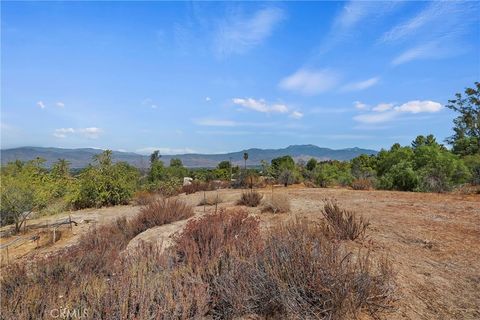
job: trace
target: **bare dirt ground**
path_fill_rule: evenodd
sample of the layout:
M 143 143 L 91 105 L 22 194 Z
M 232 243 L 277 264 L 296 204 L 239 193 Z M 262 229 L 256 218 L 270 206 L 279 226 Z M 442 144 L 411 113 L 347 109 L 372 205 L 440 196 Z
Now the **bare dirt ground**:
M 367 232 L 367 240 L 373 255 L 386 256 L 393 262 L 397 275 L 398 296 L 397 309 L 385 317 L 389 319 L 480 319 L 480 195 L 433 194 L 377 191 L 357 191 L 342 189 L 316 189 L 294 186 L 287 188 L 275 188 L 274 194 L 287 193 L 291 201 L 291 212 L 284 214 L 262 214 L 258 208 L 246 208 L 251 214 L 258 215 L 264 228 L 288 219 L 304 218 L 314 221 L 322 219 L 321 211 L 323 198 L 336 198 L 344 208 L 353 210 L 369 219 L 371 224 Z M 140 207 L 132 206 L 120 206 L 108 208 L 83 210 L 72 213 L 72 219 L 80 223 L 71 230 L 66 226 L 60 238 L 53 246 L 45 240 L 37 249 L 33 242 L 24 244 L 10 250 L 9 260 L 33 260 L 34 256 L 43 255 L 75 243 L 80 235 L 88 230 L 93 223 L 104 223 L 122 216 L 130 217 L 136 214 Z M 188 221 L 179 221 L 172 224 L 153 228 L 144 232 L 131 241 L 127 250 L 135 247 L 141 241 L 154 241 L 165 247 L 171 244 L 171 236 L 182 229 Z M 213 206 L 196 206 L 203 196 L 203 192 L 179 197 L 195 206 L 196 217 L 215 211 Z M 242 190 L 221 190 L 217 192 L 223 201 L 218 208 L 233 207 Z M 42 218 L 30 221 L 29 224 L 42 224 L 48 219 L 53 220 L 69 216 L 65 214 L 60 216 Z M 271 189 L 261 189 L 267 198 L 271 196 Z M 13 237 L 0 239 L 0 243 L 8 243 Z M 26 236 L 38 233 L 38 229 L 27 232 Z M 1 259 L 5 263 L 4 252 Z

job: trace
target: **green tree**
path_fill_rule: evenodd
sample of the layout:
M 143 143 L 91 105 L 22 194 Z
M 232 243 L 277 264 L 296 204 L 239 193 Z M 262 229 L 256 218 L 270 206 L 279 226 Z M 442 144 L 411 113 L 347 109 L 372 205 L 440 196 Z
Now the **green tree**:
M 310 158 L 312 159 L 309 159 L 306 165 L 306 169 L 309 171 L 313 171 L 316 167 L 318 162 L 317 161 L 315 158 Z
M 154 150 L 150 156 L 150 164 L 152 164 L 160 160 L 161 157 L 160 152 L 159 150 L 155 150 L 155 152 Z
M 177 158 L 172 158 L 170 161 L 170 167 L 183 167 L 183 163 L 182 163 L 181 159 Z
M 230 161 L 225 160 L 218 163 L 217 168 L 220 169 L 230 170 L 231 169 L 231 165 Z
M 452 151 L 457 154 L 462 155 L 471 155 L 480 153 L 480 82 L 475 82 L 475 88 L 465 88 L 465 97 L 460 93 L 455 94 L 455 99 L 449 100 L 446 107 L 460 114 L 458 117 L 454 119 L 454 135 L 446 139 L 446 141 L 453 146 Z
M 246 163 L 249 157 L 249 156 L 247 152 L 244 152 L 243 157 L 245 165 L 244 166 L 245 171 L 246 169 Z
M 137 188 L 139 173 L 137 169 L 125 162 L 119 162 L 112 165 L 111 158 L 111 153 L 107 150 L 99 156 L 95 157 L 94 166 L 91 165 L 82 172 L 79 176 L 78 188 L 73 196 L 71 201 L 76 208 L 96 207 L 123 204 L 129 203 L 128 202 Z
M 295 183 L 295 179 L 294 172 L 288 169 L 284 169 L 280 174 L 278 178 L 278 181 L 283 184 L 286 187 L 291 184 Z

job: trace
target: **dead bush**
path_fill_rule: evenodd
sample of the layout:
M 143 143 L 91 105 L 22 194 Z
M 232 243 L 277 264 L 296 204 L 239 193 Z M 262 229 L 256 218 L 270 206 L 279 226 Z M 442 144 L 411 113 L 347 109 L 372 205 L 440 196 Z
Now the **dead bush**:
M 151 192 L 145 191 L 139 191 L 135 193 L 133 201 L 135 205 L 137 205 L 142 206 L 147 205 L 155 199 L 155 194 Z
M 184 185 L 182 188 L 182 192 L 185 192 L 187 195 L 195 193 L 199 191 L 208 191 L 215 190 L 215 185 L 213 182 L 209 182 L 193 181 L 188 185 Z
M 281 213 L 285 213 L 290 211 L 290 202 L 287 195 L 283 194 L 280 194 L 276 195 L 272 195 L 270 199 L 264 201 L 261 211 L 264 212 Z
M 352 318 L 360 311 L 365 309 L 373 315 L 382 310 L 386 310 L 392 307 L 394 286 L 392 269 L 389 263 L 383 260 L 379 263 L 373 263 L 369 253 L 360 251 L 356 254 L 347 251 L 342 243 L 330 241 L 322 232 L 322 226 L 318 224 L 312 224 L 305 221 L 295 221 L 273 228 L 267 238 L 265 248 L 259 259 L 258 265 L 264 268 L 260 273 L 265 273 L 264 281 L 254 280 L 262 287 L 270 288 L 268 301 L 278 301 L 277 309 L 282 310 L 292 318 L 304 319 L 309 318 L 339 319 Z
M 371 179 L 366 178 L 363 178 L 359 179 L 355 179 L 351 184 L 352 189 L 357 190 L 369 190 L 373 189 L 373 184 Z
M 248 190 L 250 191 L 246 191 L 242 192 L 241 198 L 237 201 L 236 205 L 244 205 L 250 207 L 256 207 L 260 204 L 263 197 L 263 195 L 257 191 L 255 190 Z
M 183 232 L 175 238 L 176 244 L 175 249 L 176 255 L 180 261 L 189 265 L 196 269 L 203 267 L 216 258 L 224 252 L 232 250 L 241 255 L 248 255 L 259 243 L 259 222 L 256 218 L 249 216 L 247 212 L 240 210 L 228 212 L 223 209 L 219 213 L 206 215 L 199 219 L 189 221 Z
M 370 223 L 361 216 L 357 217 L 357 214 L 353 211 L 351 211 L 341 208 L 335 200 L 325 200 L 324 206 L 322 213 L 328 225 L 328 227 L 331 232 L 337 239 L 348 240 L 354 240 L 364 235 L 365 231 L 369 224 Z
M 146 206 L 141 208 L 139 213 L 137 215 L 130 223 L 130 230 L 135 234 L 137 234 L 155 226 L 167 224 L 176 221 L 186 219 L 193 216 L 194 214 L 192 207 L 177 199 L 169 198 L 161 198 L 163 199 L 158 199 L 151 202 Z
M 356 253 L 349 252 L 344 241 L 333 241 L 324 234 L 322 225 L 300 221 L 292 221 L 272 227 L 262 238 L 258 218 L 250 216 L 243 210 L 237 209 L 204 216 L 189 221 L 183 231 L 174 237 L 175 245 L 166 251 L 152 244 L 141 243 L 137 250 L 127 255 L 119 254 L 133 235 L 130 222 L 120 219 L 113 223 L 99 227 L 83 238 L 79 246 L 34 263 L 29 271 L 22 265 L 2 273 L 1 288 L 2 319 L 51 319 L 50 311 L 61 304 L 71 310 L 85 310 L 88 319 L 229 319 L 250 317 L 288 319 L 338 319 L 361 318 L 363 313 L 368 312 L 375 318 L 393 308 L 395 283 L 390 263 L 382 259 L 378 260 L 361 246 Z M 157 215 L 173 217 L 179 205 L 171 200 L 158 204 L 157 209 L 144 214 L 144 218 Z M 155 218 L 156 224 L 171 220 Z M 150 226 L 145 223 L 137 221 L 134 226 Z
M 209 194 L 204 197 L 202 197 L 198 205 L 201 206 L 205 205 L 210 206 L 218 204 L 223 202 L 223 200 L 221 196 L 217 194 Z

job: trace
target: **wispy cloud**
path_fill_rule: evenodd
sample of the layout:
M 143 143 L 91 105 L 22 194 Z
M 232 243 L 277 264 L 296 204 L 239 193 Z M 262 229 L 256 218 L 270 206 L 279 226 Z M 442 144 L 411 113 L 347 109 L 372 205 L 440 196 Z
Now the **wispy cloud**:
M 455 1 L 435 1 L 431 2 L 427 2 L 424 8 L 413 17 L 395 26 L 380 37 L 379 43 L 384 44 L 397 44 L 406 43 L 410 46 L 392 60 L 392 65 L 398 65 L 418 59 L 424 59 L 445 58 L 462 53 L 467 50 L 467 46 L 461 42 L 462 37 L 469 32 L 471 23 L 478 23 L 478 17 L 479 11 L 478 4 L 473 2 Z
M 142 105 L 147 106 L 153 109 L 157 109 L 158 107 L 159 106 L 155 103 L 154 103 L 153 99 L 149 98 L 145 98 L 142 102 Z
M 340 77 L 337 73 L 329 69 L 318 70 L 301 69 L 281 80 L 279 84 L 281 89 L 297 92 L 306 95 L 315 95 L 330 90 L 338 84 Z
M 225 127 L 233 127 L 238 125 L 238 123 L 232 120 L 218 119 L 206 118 L 202 118 L 204 119 L 196 119 L 195 118 L 194 123 L 201 126 L 206 126 Z
M 68 134 L 73 133 L 76 131 L 72 128 L 60 128 L 55 130 L 53 134 L 53 135 L 58 138 L 66 138 Z
M 279 124 L 275 122 L 244 122 L 231 120 L 227 119 L 207 118 L 201 118 L 199 119 L 193 119 L 193 123 L 200 126 L 217 127 L 271 127 Z
M 46 107 L 46 106 L 43 101 L 38 101 L 37 104 L 37 106 L 41 108 L 41 109 L 45 109 Z
M 82 133 L 85 137 L 92 139 L 97 139 L 102 132 L 103 130 L 99 128 L 95 127 L 87 127 L 89 128 L 84 128 L 78 129 L 78 132 Z
M 274 29 L 281 21 L 285 19 L 285 14 L 283 10 L 275 7 L 261 9 L 250 16 L 234 14 L 227 17 L 220 23 L 216 32 L 215 43 L 215 50 L 219 56 L 223 56 L 231 54 L 240 54 L 246 52 L 255 46 L 258 45 L 271 35 Z
M 195 150 L 192 149 L 187 147 L 185 148 L 179 148 L 159 147 L 143 147 L 145 148 L 140 148 L 134 151 L 137 153 L 142 154 L 150 154 L 157 150 L 159 150 L 160 154 L 168 155 L 181 154 L 195 153 Z
M 56 103 L 56 106 L 60 108 L 64 108 L 65 106 L 65 104 L 64 103 L 59 101 L 59 102 Z
M 356 101 L 353 103 L 355 108 L 359 110 L 368 110 L 369 108 L 370 107 L 366 104 L 359 101 Z
M 298 111 L 294 111 L 290 113 L 290 117 L 294 119 L 299 119 L 303 118 L 304 114 Z
M 205 101 L 208 102 L 212 101 L 211 100 L 211 98 L 207 96 L 206 98 L 205 96 Z
M 63 139 L 68 137 L 69 135 L 74 134 L 80 134 L 90 139 L 97 139 L 102 132 L 103 130 L 99 128 L 95 127 L 88 127 L 86 128 L 80 128 L 76 129 L 72 128 L 63 128 L 55 129 L 53 134 L 55 137 Z
M 455 55 L 465 50 L 454 45 L 450 42 L 431 41 L 427 43 L 421 44 L 408 49 L 400 54 L 392 60 L 392 65 L 397 66 L 414 60 L 423 59 L 436 59 L 449 57 Z
M 364 90 L 371 87 L 375 85 L 379 82 L 380 78 L 380 77 L 376 76 L 378 77 L 374 77 L 364 80 L 361 81 L 348 83 L 341 88 L 341 91 L 346 92 L 355 91 L 359 91 Z
M 442 111 L 442 106 L 440 103 L 428 100 L 423 101 L 417 100 L 413 100 L 400 105 L 395 106 L 392 104 L 382 103 L 372 108 L 371 107 L 372 112 L 368 113 L 361 114 L 354 117 L 355 121 L 366 124 L 372 124 L 388 122 L 393 120 L 404 114 L 434 113 Z
M 284 104 L 267 104 L 266 100 L 261 99 L 245 98 L 235 98 L 231 100 L 235 104 L 245 108 L 259 112 L 266 113 L 287 113 L 290 109 Z
M 344 41 L 352 36 L 353 33 L 364 25 L 374 22 L 379 18 L 391 12 L 400 6 L 402 2 L 396 1 L 350 1 L 345 4 L 340 12 L 335 18 L 330 31 L 320 49 L 320 53 L 326 52 L 339 43 Z
M 412 37 L 417 37 L 427 35 L 431 38 L 436 38 L 440 36 L 444 36 L 450 34 L 455 34 L 464 31 L 467 25 L 475 20 L 476 10 L 478 14 L 478 7 L 474 4 L 462 1 L 435 1 L 431 2 L 427 2 L 425 8 L 418 13 L 414 17 L 395 26 L 390 30 L 382 35 L 380 42 L 393 42 L 402 41 Z

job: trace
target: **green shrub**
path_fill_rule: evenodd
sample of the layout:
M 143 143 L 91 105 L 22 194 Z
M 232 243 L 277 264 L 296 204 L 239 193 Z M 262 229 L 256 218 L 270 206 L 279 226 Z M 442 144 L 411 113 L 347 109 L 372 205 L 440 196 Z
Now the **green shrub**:
M 121 162 L 114 164 L 109 161 L 100 162 L 95 166 L 91 166 L 84 170 L 79 176 L 79 180 L 78 187 L 71 199 L 73 206 L 78 209 L 82 208 L 106 206 L 112 205 L 127 204 L 132 197 L 137 187 L 139 174 L 137 169 L 126 163 Z
M 413 191 L 418 187 L 419 183 L 419 178 L 417 174 L 414 170 L 411 164 L 405 161 L 403 161 L 393 166 L 380 178 L 379 183 L 379 187 L 382 189 L 392 190 L 407 191 Z

